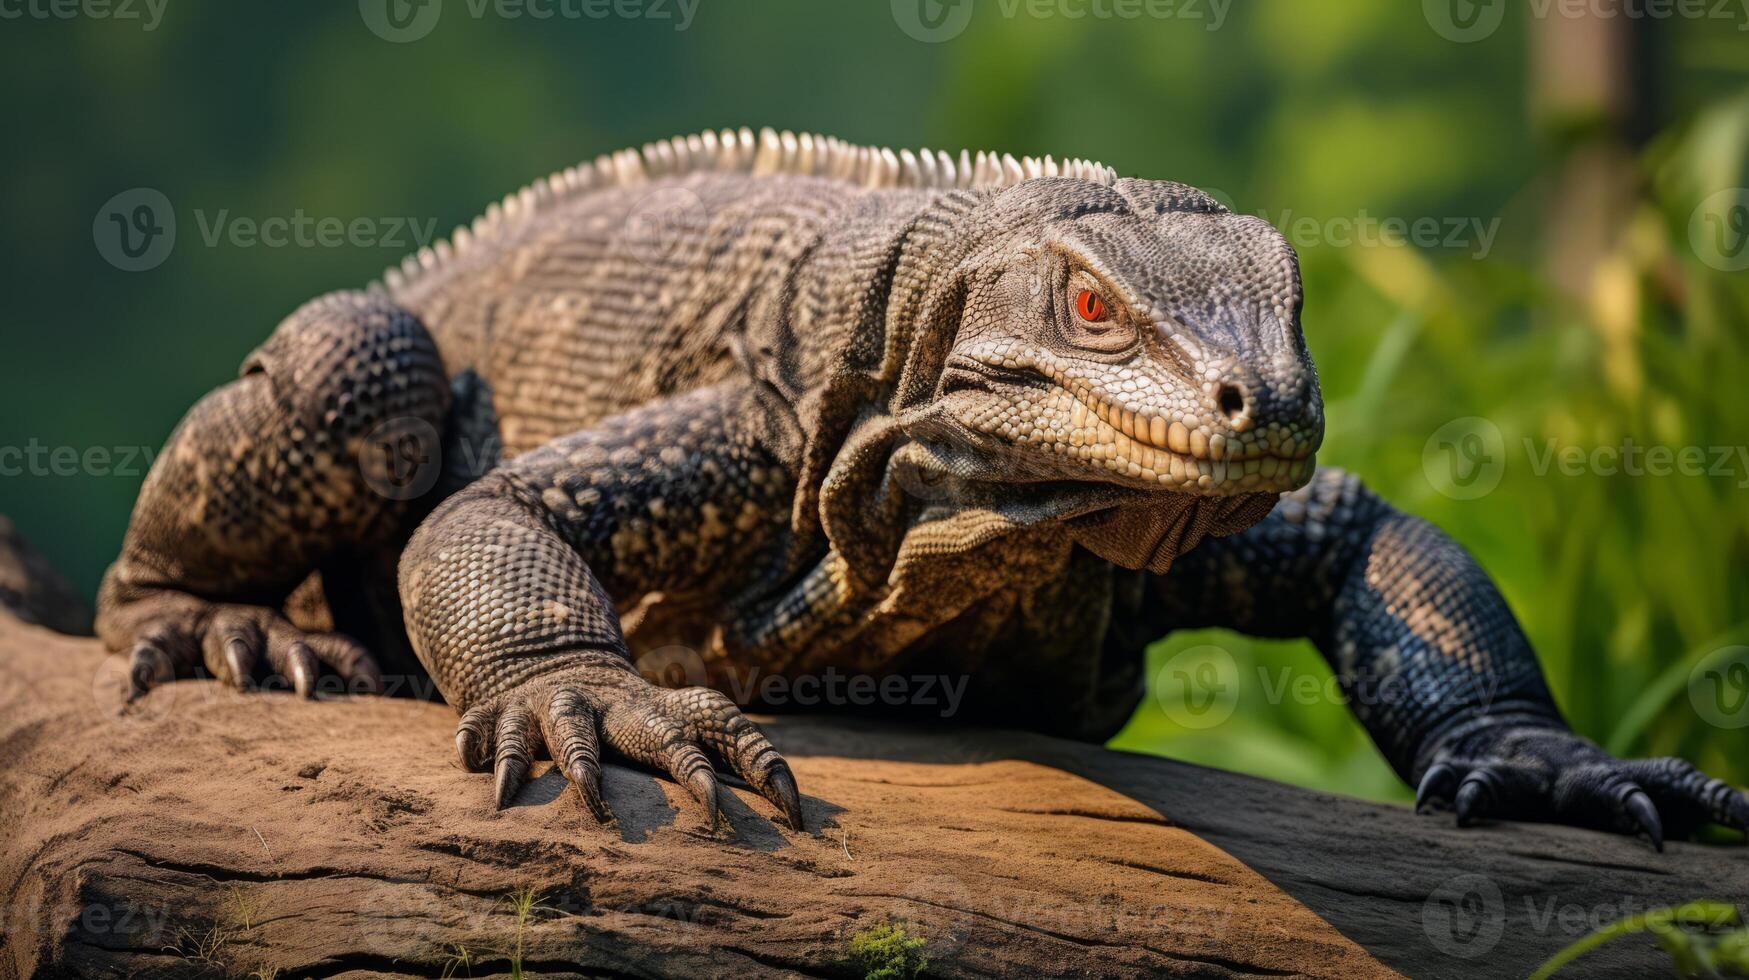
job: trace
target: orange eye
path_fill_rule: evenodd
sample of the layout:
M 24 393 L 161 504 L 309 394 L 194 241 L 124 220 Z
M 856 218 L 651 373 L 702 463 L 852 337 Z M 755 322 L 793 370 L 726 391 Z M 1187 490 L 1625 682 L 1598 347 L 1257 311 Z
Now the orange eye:
M 1075 304 L 1078 315 L 1084 320 L 1091 322 L 1103 322 L 1109 317 L 1106 305 L 1103 299 L 1092 290 L 1080 290 Z

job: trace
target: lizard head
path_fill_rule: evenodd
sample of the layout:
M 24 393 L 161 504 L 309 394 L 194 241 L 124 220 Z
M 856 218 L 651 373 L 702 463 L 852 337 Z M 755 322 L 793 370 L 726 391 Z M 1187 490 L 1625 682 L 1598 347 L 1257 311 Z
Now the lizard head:
M 966 217 L 980 226 L 970 238 L 982 244 L 962 258 L 960 319 L 942 368 L 938 420 L 997 464 L 1028 479 L 1107 483 L 1143 491 L 1200 497 L 1274 496 L 1307 483 L 1324 429 L 1318 380 L 1299 325 L 1300 285 L 1296 253 L 1267 221 L 1230 212 L 1200 191 L 1167 181 L 1121 180 L 1110 186 L 1090 181 L 1048 178 L 1027 181 L 994 194 Z
M 922 347 L 939 359 L 932 394 L 904 424 L 929 469 L 949 474 L 953 502 L 1003 514 L 1011 525 L 1064 526 L 1079 545 L 1121 566 L 1161 572 L 1205 535 L 1233 533 L 1262 519 L 1281 494 L 1308 483 L 1323 434 L 1322 396 L 1298 320 L 1301 296 L 1297 258 L 1286 240 L 1261 218 L 1233 214 L 1201 191 L 1171 182 L 1040 177 L 1020 182 L 981 198 L 953 224 L 960 250 L 953 275 L 940 277 L 940 293 L 923 301 L 921 320 L 951 339 Z M 1023 494 L 989 488 L 1026 484 Z

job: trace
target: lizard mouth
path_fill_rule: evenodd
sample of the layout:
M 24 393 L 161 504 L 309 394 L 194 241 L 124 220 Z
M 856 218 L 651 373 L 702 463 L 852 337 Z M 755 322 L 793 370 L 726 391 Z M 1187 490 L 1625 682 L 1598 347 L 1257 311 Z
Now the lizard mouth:
M 1036 414 L 977 412 L 961 418 L 967 426 L 986 435 L 1100 469 L 1109 480 L 1149 488 L 1216 496 L 1287 492 L 1306 484 L 1315 468 L 1315 443 L 1279 425 L 1216 428 L 1197 418 L 1168 419 L 1165 415 L 1123 406 L 1087 382 L 1046 364 L 1026 365 L 1030 370 L 957 358 L 944 375 L 943 395 L 976 389 L 984 399 L 1004 389 L 1026 388 L 1032 397 L 1026 403 L 1042 407 Z

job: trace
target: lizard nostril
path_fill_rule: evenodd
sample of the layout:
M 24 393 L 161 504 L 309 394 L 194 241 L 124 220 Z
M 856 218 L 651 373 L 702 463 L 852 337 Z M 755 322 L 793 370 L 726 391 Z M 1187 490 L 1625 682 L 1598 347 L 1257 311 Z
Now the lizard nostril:
M 1220 410 L 1231 419 L 1236 418 L 1243 414 L 1247 406 L 1244 390 L 1235 384 L 1228 383 L 1221 386 L 1217 394 L 1217 400 Z

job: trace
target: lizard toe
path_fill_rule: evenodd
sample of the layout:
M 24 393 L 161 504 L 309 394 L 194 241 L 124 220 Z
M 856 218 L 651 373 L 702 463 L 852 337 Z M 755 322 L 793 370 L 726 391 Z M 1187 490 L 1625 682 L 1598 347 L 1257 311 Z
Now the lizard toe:
M 532 748 L 536 730 L 534 715 L 525 704 L 513 700 L 499 711 L 495 732 L 495 794 L 496 807 L 501 810 L 508 806 L 522 785 L 532 764 Z
M 304 640 L 318 661 L 332 674 L 341 680 L 349 693 L 381 694 L 383 687 L 381 671 L 375 660 L 364 646 L 346 635 L 335 632 L 322 633 L 305 633 Z
M 549 754 L 570 782 L 575 785 L 582 800 L 599 823 L 607 824 L 615 818 L 603 798 L 598 716 L 589 704 L 584 693 L 576 688 L 564 687 L 554 692 L 548 702 L 542 727 Z
M 1493 791 L 1493 782 L 1486 770 L 1477 770 L 1466 776 L 1457 789 L 1454 800 L 1454 807 L 1458 826 L 1463 827 L 1478 823 L 1497 807 L 1498 802 Z
M 257 621 L 252 617 L 229 610 L 216 611 L 206 631 L 203 642 L 204 661 L 208 672 L 221 681 L 241 691 L 249 689 L 255 679 L 257 670 L 265 655 L 266 639 Z
M 1429 767 L 1421 779 L 1416 792 L 1415 807 L 1417 813 L 1433 812 L 1451 807 L 1461 774 L 1450 762 L 1439 762 Z
M 787 762 L 767 738 L 727 695 L 709 688 L 693 687 L 667 692 L 666 699 L 690 738 L 710 749 L 725 765 L 775 806 L 793 830 L 803 830 L 803 811 L 794 776 Z
M 456 736 L 456 744 L 458 760 L 465 770 L 472 772 L 483 772 L 488 770 L 487 762 L 494 756 L 494 738 L 497 715 L 497 703 L 488 701 L 475 704 L 464 712 L 458 724 Z
M 1665 819 L 1673 836 L 1688 836 L 1709 822 L 1741 831 L 1749 830 L 1749 796 L 1721 780 L 1710 777 L 1686 760 L 1672 757 L 1627 760 L 1621 764 L 1623 773 L 1643 788 L 1658 811 Z
M 1553 807 L 1558 820 L 1629 835 L 1644 834 L 1658 851 L 1663 849 L 1664 827 L 1657 806 L 1642 787 L 1627 775 L 1621 762 L 1610 761 L 1584 766 L 1562 773 L 1554 790 Z
M 176 671 L 171 658 L 161 646 L 149 639 L 142 639 L 132 649 L 129 656 L 129 691 L 128 698 L 130 702 L 144 696 L 151 688 L 175 680 Z
M 714 831 L 718 816 L 717 781 L 712 766 L 702 749 L 688 734 L 682 722 L 675 718 L 665 692 L 650 688 L 609 705 L 603 719 L 602 732 L 609 745 L 632 760 L 667 773 L 690 793 L 705 810 L 705 829 Z

